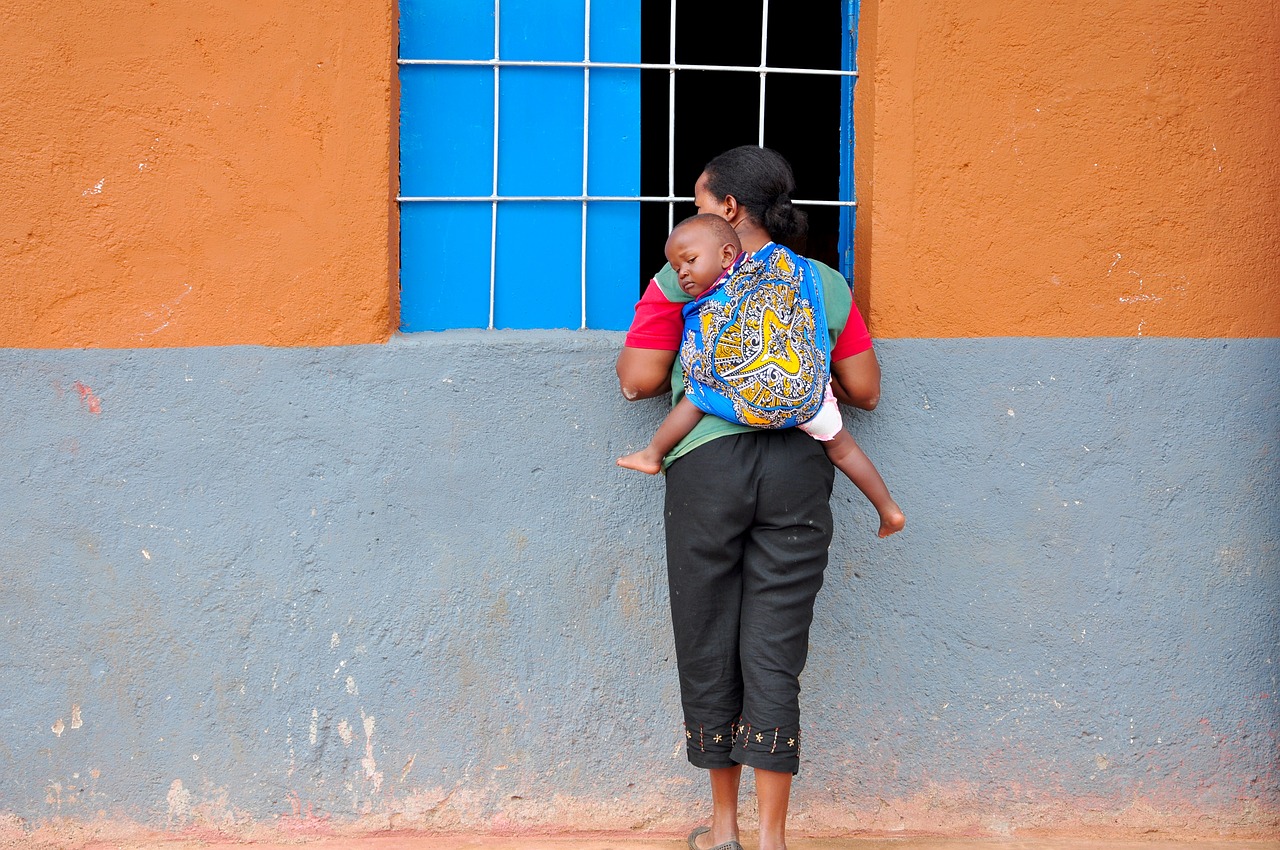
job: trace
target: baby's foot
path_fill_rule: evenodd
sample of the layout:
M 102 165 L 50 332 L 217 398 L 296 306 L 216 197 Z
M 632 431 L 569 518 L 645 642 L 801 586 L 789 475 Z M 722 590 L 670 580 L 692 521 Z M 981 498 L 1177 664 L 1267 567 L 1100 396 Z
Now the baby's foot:
M 661 458 L 653 456 L 645 451 L 640 451 L 618 458 L 616 462 L 618 466 L 635 470 L 651 475 L 655 475 L 661 472 Z
M 879 538 L 884 538 L 902 530 L 905 525 L 905 515 L 896 503 L 890 503 L 880 514 L 881 523 L 878 533 Z

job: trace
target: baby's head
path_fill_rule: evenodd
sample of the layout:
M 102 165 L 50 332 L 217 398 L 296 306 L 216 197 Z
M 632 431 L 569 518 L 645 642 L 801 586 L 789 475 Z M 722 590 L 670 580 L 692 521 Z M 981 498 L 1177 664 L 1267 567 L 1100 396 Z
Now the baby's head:
M 666 257 L 677 274 L 681 288 L 695 298 L 707 291 L 733 262 L 741 251 L 741 243 L 734 229 L 727 220 L 712 214 L 699 214 L 683 220 L 671 232 L 665 246 Z

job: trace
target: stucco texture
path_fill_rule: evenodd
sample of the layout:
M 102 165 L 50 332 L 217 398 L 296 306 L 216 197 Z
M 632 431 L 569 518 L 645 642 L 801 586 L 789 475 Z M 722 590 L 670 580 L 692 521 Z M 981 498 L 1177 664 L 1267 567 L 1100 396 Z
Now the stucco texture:
M 857 98 L 858 222 L 856 277 L 873 332 L 879 337 L 1076 336 L 1266 337 L 1280 335 L 1280 301 L 1276 297 L 1280 244 L 1280 113 L 1270 106 L 1280 100 L 1280 9 L 1275 2 L 1151 0 L 1045 0 L 1033 3 L 862 0 Z
M 612 374 L 621 334 L 447 332 L 380 345 L 307 349 L 244 347 L 141 351 L 0 351 L 0 428 L 9 458 L 0 475 L 0 812 L 24 830 L 52 822 L 138 824 L 162 830 L 379 827 L 492 830 L 679 830 L 705 814 L 703 776 L 685 763 L 665 585 L 660 479 L 615 468 L 614 457 L 644 442 L 664 411 L 660 399 L 627 406 Z M 888 341 L 878 348 L 887 375 L 881 408 L 848 420 L 909 516 L 904 533 L 877 541 L 874 512 L 846 480 L 835 486 L 837 530 L 803 681 L 804 748 L 793 808 L 796 832 L 921 831 L 944 834 L 1273 835 L 1280 817 L 1276 763 L 1280 588 L 1276 573 L 1280 344 L 1258 340 Z
M 664 402 L 623 403 L 612 369 L 621 334 L 560 332 L 391 335 L 395 323 L 394 4 L 104 2 L 54 5 L 0 3 L 0 446 L 0 841 L 49 825 L 245 835 L 268 825 L 291 835 L 359 828 L 516 832 L 602 829 L 676 834 L 706 814 L 704 778 L 683 762 L 664 575 L 660 480 L 616 469 L 613 458 L 648 439 Z M 1264 836 L 1280 831 L 1277 530 L 1280 320 L 1274 295 L 1278 236 L 1277 4 L 1241 0 L 1011 3 L 863 0 L 857 92 L 857 288 L 885 373 L 881 408 L 848 420 L 909 516 L 906 532 L 878 542 L 872 511 L 846 481 L 836 483 L 837 532 L 803 684 L 805 749 L 792 812 L 797 833 Z
M 103 0 L 89 6 L 13 0 L 0 5 L 0 190 L 0 344 L 18 347 L 144 347 L 223 344 L 324 345 L 387 340 L 394 325 L 391 85 L 394 62 L 394 7 L 379 0 L 188 4 L 169 0 Z

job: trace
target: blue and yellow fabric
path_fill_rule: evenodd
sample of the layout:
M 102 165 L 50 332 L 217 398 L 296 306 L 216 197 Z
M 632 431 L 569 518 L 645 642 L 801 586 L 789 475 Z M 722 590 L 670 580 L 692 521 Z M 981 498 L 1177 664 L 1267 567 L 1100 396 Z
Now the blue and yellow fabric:
M 784 428 L 803 423 L 819 412 L 829 378 L 829 343 L 821 277 L 812 262 L 777 244 L 770 244 L 731 269 L 728 277 L 683 308 L 685 323 L 680 355 L 687 397 L 701 410 L 727 420 L 762 428 Z

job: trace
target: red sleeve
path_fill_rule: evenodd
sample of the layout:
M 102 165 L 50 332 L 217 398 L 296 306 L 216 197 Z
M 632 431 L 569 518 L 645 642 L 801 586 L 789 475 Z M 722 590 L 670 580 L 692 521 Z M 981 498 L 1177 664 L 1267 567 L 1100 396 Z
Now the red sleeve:
M 625 346 L 632 348 L 654 349 L 674 352 L 679 349 L 683 330 L 682 303 L 669 301 L 655 280 L 651 280 L 640 301 L 636 304 L 634 317 L 625 339 Z
M 831 354 L 831 362 L 835 362 L 863 352 L 872 348 L 872 340 L 866 325 L 855 303 L 851 299 L 849 316 L 844 327 L 840 333 Z

